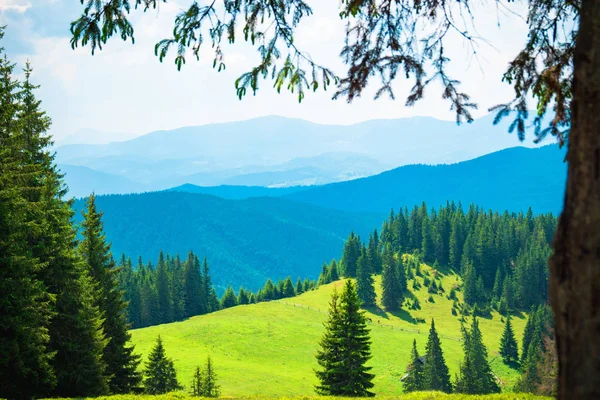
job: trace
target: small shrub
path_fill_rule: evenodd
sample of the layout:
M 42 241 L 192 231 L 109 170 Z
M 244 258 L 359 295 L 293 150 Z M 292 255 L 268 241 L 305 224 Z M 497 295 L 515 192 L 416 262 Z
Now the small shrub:
M 457 312 L 455 308 L 452 308 L 451 312 L 453 316 L 457 316 Z
M 429 302 L 431 303 L 435 303 L 434 298 L 433 300 L 433 296 L 430 295 L 428 299 Z

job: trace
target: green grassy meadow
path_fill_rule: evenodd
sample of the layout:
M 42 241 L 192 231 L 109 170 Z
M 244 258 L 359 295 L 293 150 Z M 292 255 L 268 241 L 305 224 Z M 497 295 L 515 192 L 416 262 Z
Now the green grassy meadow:
M 394 396 L 376 397 L 382 400 L 488 400 L 550 400 L 550 398 L 528 394 L 517 394 L 509 393 L 493 395 L 474 395 L 448 394 L 437 392 L 417 392 L 415 393 L 405 394 L 398 396 Z M 170 400 L 193 399 L 200 399 L 183 393 L 170 393 L 163 395 L 119 395 L 98 397 L 94 400 Z M 271 398 L 274 400 L 357 400 L 361 398 L 326 397 L 310 396 L 303 396 L 299 397 L 287 397 Z M 264 396 L 256 397 L 242 397 L 239 399 L 251 400 L 269 398 Z M 236 399 L 236 397 L 221 397 L 228 399 Z
M 315 355 L 321 335 L 331 292 L 344 281 L 338 281 L 293 298 L 236 307 L 174 323 L 133 330 L 132 339 L 144 362 L 158 335 L 162 337 L 167 353 L 174 361 L 181 385 L 189 386 L 194 366 L 203 363 L 208 355 L 213 358 L 223 397 L 258 397 L 313 396 L 316 379 L 314 371 L 317 366 Z M 402 394 L 401 378 L 409 359 L 412 342 L 416 338 L 420 353 L 424 353 L 430 322 L 433 317 L 442 342 L 445 357 L 453 379 L 463 355 L 459 317 L 451 315 L 452 301 L 446 298 L 450 288 L 461 279 L 451 272 L 441 277 L 446 294 L 433 296 L 435 302 L 430 304 L 426 286 L 412 292 L 421 302 L 421 310 L 403 310 L 396 314 L 387 313 L 379 307 L 370 308 L 366 313 L 371 320 L 372 352 L 373 357 L 370 363 L 376 376 L 374 392 L 382 396 L 397 396 Z M 503 325 L 500 315 L 494 312 L 490 318 L 479 318 L 493 372 L 500 378 L 504 391 L 510 391 L 518 375 L 517 371 L 503 364 L 498 352 Z M 520 343 L 526 319 L 524 314 L 513 318 L 513 327 Z M 429 393 L 403 399 L 460 399 L 465 396 L 448 397 Z M 497 399 L 527 399 L 535 397 L 511 394 Z M 380 277 L 375 280 L 380 301 Z M 415 323 L 414 318 L 423 318 L 426 323 Z M 429 273 L 431 269 L 423 265 L 423 271 Z

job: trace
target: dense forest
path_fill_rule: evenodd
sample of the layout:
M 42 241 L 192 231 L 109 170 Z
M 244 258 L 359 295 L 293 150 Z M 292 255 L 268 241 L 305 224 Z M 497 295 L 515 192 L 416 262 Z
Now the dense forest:
M 548 271 L 547 260 L 550 254 L 550 242 L 556 226 L 556 218 L 551 214 L 534 215 L 531 209 L 524 213 L 500 213 L 484 210 L 471 204 L 465 214 L 461 204 L 448 203 L 438 209 L 430 209 L 423 203 L 410 211 L 406 208 L 390 212 L 390 217 L 383 223 L 380 236 L 376 229 L 365 244 L 359 236 L 351 233 L 345 244 L 341 261 L 341 274 L 348 277 L 358 277 L 360 293 L 362 282 L 365 287 L 363 301 L 371 305 L 374 298 L 369 281 L 372 274 L 383 274 L 385 287 L 390 272 L 383 268 L 395 262 L 393 276 L 397 276 L 400 281 L 398 288 L 399 293 L 407 289 L 407 278 L 414 274 L 409 266 L 402 266 L 402 257 L 394 261 L 393 254 L 413 253 L 417 256 L 416 266 L 422 261 L 439 269 L 451 269 L 460 274 L 464 282 L 464 301 L 470 306 L 478 306 L 480 310 L 491 307 L 506 313 L 512 310 L 528 311 L 533 307 L 547 302 Z M 430 283 L 435 286 L 435 279 Z
M 156 266 L 150 262 L 144 264 L 140 256 L 135 267 L 131 260 L 123 255 L 119 263 L 118 279 L 128 305 L 128 316 L 133 328 L 137 328 L 183 320 L 192 316 L 200 315 L 235 306 L 291 297 L 317 287 L 317 281 L 298 278 L 294 284 L 290 277 L 274 282 L 269 278 L 260 290 L 254 292 L 241 286 L 237 292 L 229 285 L 219 297 L 212 281 L 209 264 L 205 257 L 202 262 L 191 250 L 184 261 L 178 255 L 171 257 L 160 252 Z

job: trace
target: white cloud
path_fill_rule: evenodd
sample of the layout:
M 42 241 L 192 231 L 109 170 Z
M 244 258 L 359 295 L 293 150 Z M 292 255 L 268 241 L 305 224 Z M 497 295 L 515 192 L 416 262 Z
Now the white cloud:
M 27 9 L 31 7 L 31 2 L 24 0 L 0 0 L 0 11 L 15 11 L 20 13 L 24 13 Z
M 101 52 L 92 57 L 88 47 L 71 50 L 68 36 L 37 37 L 29 20 L 23 16 L 19 29 L 11 30 L 12 22 L 6 35 L 17 32 L 21 39 L 33 43 L 31 54 L 23 54 L 20 58 L 31 58 L 35 71 L 34 79 L 42 86 L 40 96 L 54 121 L 53 132 L 59 138 L 83 128 L 91 128 L 103 131 L 145 133 L 153 130 L 243 119 L 275 114 L 323 123 L 348 124 L 376 118 L 394 118 L 423 115 L 446 119 L 454 119 L 448 103 L 442 100 L 439 87 L 429 88 L 423 101 L 411 108 L 404 107 L 404 97 L 412 84 L 401 77 L 395 85 L 398 101 L 383 98 L 375 102 L 372 98 L 377 85 L 374 81 L 361 98 L 348 105 L 344 100 L 331 101 L 333 90 L 308 94 L 302 104 L 298 104 L 296 96 L 288 93 L 277 94 L 269 81 L 263 82 L 256 96 L 249 95 L 241 101 L 236 98 L 234 80 L 257 61 L 256 51 L 239 37 L 238 42 L 224 47 L 227 70 L 218 74 L 212 67 L 212 55 L 209 42 L 205 43 L 200 62 L 191 57 L 180 73 L 176 71 L 172 56 L 160 64 L 154 53 L 154 43 L 171 34 L 174 16 L 188 3 L 170 1 L 162 5 L 159 12 L 133 12 L 132 16 L 136 37 L 135 46 L 114 36 Z M 516 54 L 526 35 L 525 23 L 513 17 L 501 18 L 502 26 L 498 27 L 495 10 L 479 9 L 476 16 L 477 28 L 495 47 L 481 46 L 479 65 L 457 37 L 452 43 L 452 74 L 464 82 L 463 88 L 481 106 L 477 115 L 485 114 L 488 107 L 507 99 L 512 95 L 510 86 L 501 82 L 501 77 L 510 59 Z M 315 1 L 314 14 L 306 19 L 298 31 L 296 43 L 317 61 L 343 74 L 344 67 L 338 55 L 343 44 L 344 24 L 339 18 L 335 2 Z M 77 1 L 63 0 L 71 3 L 67 10 L 76 13 L 81 7 Z M 25 5 L 24 1 L 0 0 L 0 5 Z M 70 16 L 64 20 L 67 29 Z

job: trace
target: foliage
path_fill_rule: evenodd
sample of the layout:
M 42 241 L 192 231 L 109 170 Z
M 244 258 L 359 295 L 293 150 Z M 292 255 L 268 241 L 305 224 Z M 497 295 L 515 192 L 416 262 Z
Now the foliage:
M 181 388 L 177 380 L 177 377 L 174 365 L 172 360 L 167 358 L 160 334 L 156 339 L 156 343 L 149 356 L 144 373 L 145 377 L 144 382 L 145 391 L 150 394 L 162 394 L 177 390 Z
M 375 385 L 371 382 L 375 376 L 369 372 L 372 368 L 365 365 L 371 357 L 370 349 L 371 341 L 364 314 L 360 309 L 361 302 L 356 288 L 351 280 L 347 280 L 339 299 L 336 291 L 332 294 L 328 320 L 325 325 L 326 330 L 321 340 L 317 360 L 322 369 L 316 373 L 320 383 L 316 388 L 317 393 L 324 395 L 359 397 L 371 397 L 375 394 L 369 390 Z

